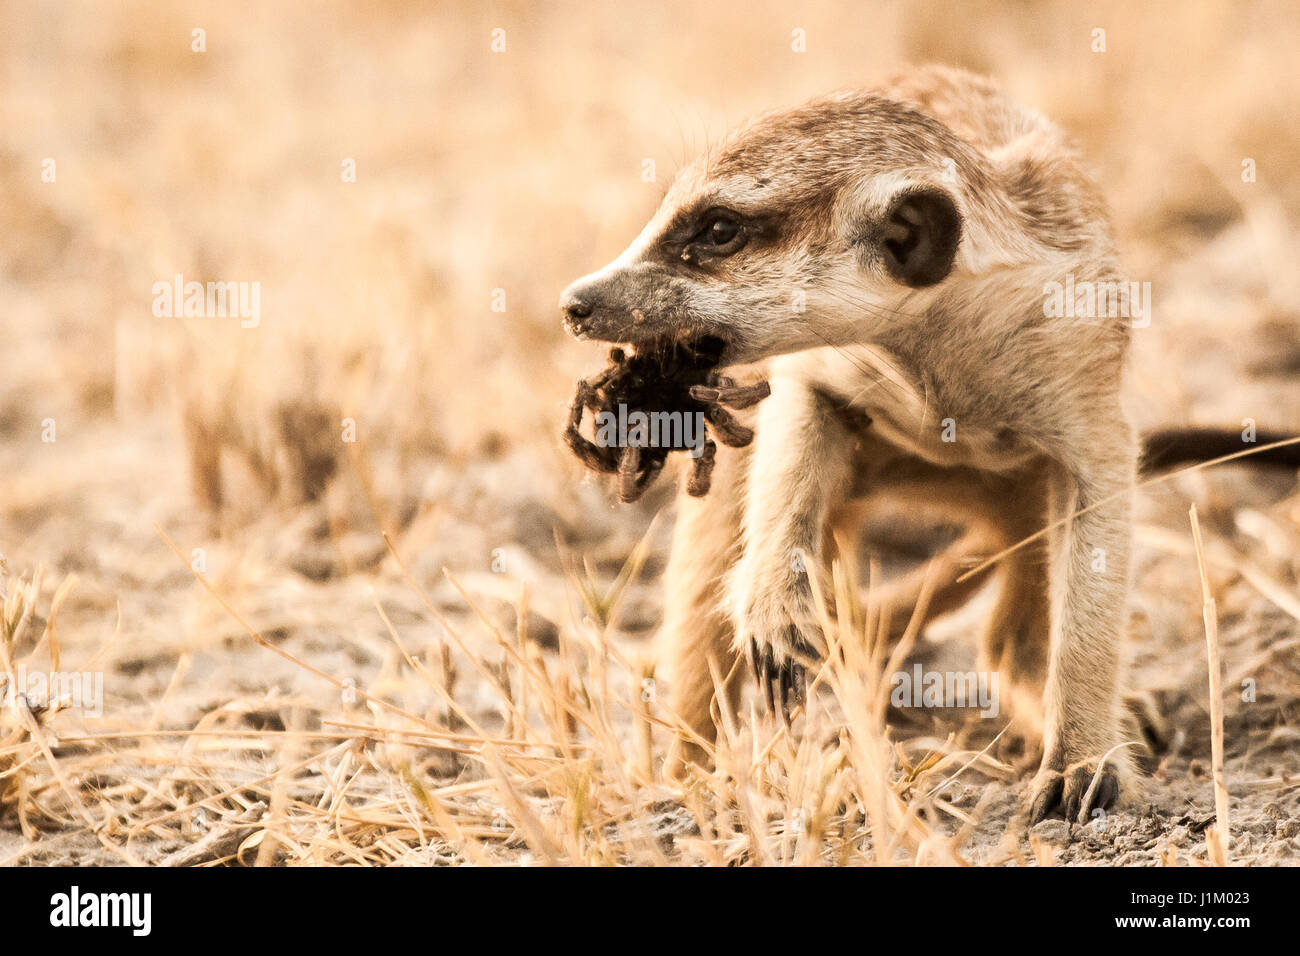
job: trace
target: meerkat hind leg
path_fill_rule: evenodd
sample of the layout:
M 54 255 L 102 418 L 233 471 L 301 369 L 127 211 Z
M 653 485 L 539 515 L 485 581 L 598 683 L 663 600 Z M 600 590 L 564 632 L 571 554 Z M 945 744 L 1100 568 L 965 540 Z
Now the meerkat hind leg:
M 1031 760 L 1041 749 L 1044 686 L 1047 664 L 1049 594 L 1046 563 L 1046 542 L 1032 542 L 992 565 L 967 576 L 974 564 L 1041 530 L 1047 519 L 1045 479 L 1037 469 L 1022 476 L 979 475 L 967 469 L 926 468 L 915 463 L 897 473 L 906 483 L 881 482 L 881 494 L 871 502 L 854 502 L 840 517 L 842 529 L 862 522 L 868 513 L 887 508 L 913 514 L 931 512 L 965 526 L 962 534 L 934 556 L 869 594 L 868 598 L 889 611 L 889 641 L 900 640 L 909 626 L 922 627 L 965 606 L 991 581 L 995 581 L 995 604 L 981 628 L 978 652 L 979 669 L 986 674 L 998 672 L 999 717 L 1011 716 L 1012 723 L 997 749 L 1005 757 Z

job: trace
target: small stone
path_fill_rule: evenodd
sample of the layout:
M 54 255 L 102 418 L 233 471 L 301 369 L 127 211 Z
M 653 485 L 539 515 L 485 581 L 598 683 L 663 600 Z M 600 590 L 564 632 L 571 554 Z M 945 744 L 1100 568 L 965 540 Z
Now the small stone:
M 1064 820 L 1048 819 L 1042 821 L 1032 828 L 1031 832 L 1034 837 L 1046 843 L 1058 845 L 1063 845 L 1070 842 L 1071 830 L 1069 823 Z

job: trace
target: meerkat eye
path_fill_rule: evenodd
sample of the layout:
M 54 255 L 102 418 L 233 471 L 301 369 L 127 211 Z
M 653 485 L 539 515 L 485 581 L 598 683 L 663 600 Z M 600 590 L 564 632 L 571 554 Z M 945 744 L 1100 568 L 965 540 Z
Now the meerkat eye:
M 745 243 L 745 232 L 741 222 L 735 215 L 723 210 L 714 210 L 705 215 L 702 226 L 690 242 L 690 250 L 695 251 L 704 256 L 728 256 L 739 250 Z
M 722 216 L 715 216 L 707 228 L 705 235 L 709 244 L 717 246 L 724 246 L 733 240 L 739 232 L 739 223 L 732 219 Z

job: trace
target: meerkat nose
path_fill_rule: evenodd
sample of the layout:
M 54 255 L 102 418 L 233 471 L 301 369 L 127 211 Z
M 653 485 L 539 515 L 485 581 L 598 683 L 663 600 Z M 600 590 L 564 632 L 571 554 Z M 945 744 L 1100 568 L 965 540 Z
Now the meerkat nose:
M 595 309 L 590 298 L 577 294 L 571 287 L 562 294 L 560 301 L 560 308 L 568 319 L 582 319 L 590 317 Z
M 579 299 L 573 299 L 563 305 L 563 309 L 569 317 L 577 319 L 589 317 L 593 311 L 593 307 L 588 303 Z

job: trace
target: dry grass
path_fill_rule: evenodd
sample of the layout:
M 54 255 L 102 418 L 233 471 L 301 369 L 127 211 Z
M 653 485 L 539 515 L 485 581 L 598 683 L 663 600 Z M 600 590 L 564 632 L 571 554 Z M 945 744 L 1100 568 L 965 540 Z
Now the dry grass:
M 724 734 L 713 752 L 719 771 L 695 775 L 683 788 L 667 786 L 655 776 L 666 740 L 680 725 L 657 699 L 647 665 L 627 658 L 616 647 L 617 597 L 602 624 L 587 616 L 555 655 L 544 655 L 523 631 L 505 635 L 466 597 L 496 653 L 478 654 L 406 572 L 394 551 L 392 559 L 446 639 L 423 656 L 413 655 L 377 597 L 373 603 L 401 663 L 371 693 L 268 643 L 200 573 L 194 575 L 254 643 L 334 689 L 335 707 L 283 699 L 230 701 L 185 730 L 107 724 L 93 734 L 54 737 L 43 727 L 58 711 L 5 710 L 0 725 L 0 807 L 15 814 L 31 846 L 1 862 L 14 863 L 49 849 L 39 834 L 84 826 L 125 863 L 140 863 L 133 848 L 144 845 L 156 865 L 313 864 L 543 863 L 553 865 L 966 863 L 960 853 L 975 820 L 947 800 L 949 787 L 960 774 L 1007 780 L 1012 770 L 984 752 L 960 750 L 950 740 L 892 745 L 884 728 L 888 682 L 916 635 L 913 628 L 896 649 L 883 644 L 890 609 L 858 604 L 848 570 L 835 569 L 837 617 L 822 617 L 835 661 L 816 678 L 832 695 L 811 697 L 800 735 L 759 714 L 724 714 Z M 7 580 L 4 645 L 10 647 L 34 618 L 33 586 Z M 496 698 L 490 711 L 457 698 L 453 648 Z M 17 665 L 36 670 L 40 651 L 54 654 L 54 608 L 45 623 L 45 638 Z M 418 713 L 391 702 L 407 696 L 413 684 L 439 701 Z M 932 827 L 941 816 L 958 822 L 956 833 Z M 275 769 L 260 774 L 249 764 L 259 760 Z M 5 655 L 4 670 L 14 680 L 15 662 Z M 179 561 L 187 562 L 180 550 L 160 531 Z M 172 684 L 184 679 L 184 660 Z
M 1227 857 L 1226 844 L 1230 833 L 1229 798 L 1224 776 L 1224 740 L 1222 675 L 1218 637 L 1217 609 L 1205 563 L 1203 543 L 1195 505 L 1190 508 L 1190 518 L 1204 601 L 1203 610 L 1206 637 L 1210 703 L 1212 772 L 1216 815 L 1216 823 L 1205 831 L 1211 859 L 1218 865 L 1226 865 Z
M 630 509 L 582 477 L 557 439 L 571 385 L 602 357 L 561 335 L 554 302 L 568 280 L 614 256 L 641 225 L 677 164 L 749 112 L 880 77 L 909 61 L 942 60 L 990 73 L 1075 132 L 1115 205 L 1117 233 L 1134 277 L 1154 282 L 1158 318 L 1135 342 L 1134 409 L 1141 425 L 1189 422 L 1297 431 L 1300 225 L 1300 86 L 1294 54 L 1300 19 L 1285 2 L 1158 9 L 1133 4 L 881 3 L 865 11 L 838 3 L 673 3 L 658 4 L 315 4 L 311 15 L 260 4 L 9 5 L 0 10 L 0 182 L 7 200 L 0 252 L 6 375 L 0 378 L 0 553 L 4 554 L 2 679 L 36 668 L 103 674 L 105 711 L 0 709 L 0 863 L 773 863 L 1044 863 L 1088 859 L 1014 827 L 1017 777 L 960 724 L 905 733 L 885 723 L 882 676 L 927 641 L 917 633 L 896 653 L 876 639 L 883 609 L 851 603 L 842 567 L 832 633 L 845 650 L 792 735 L 751 712 L 729 715 L 717 772 L 679 789 L 656 776 L 671 726 L 649 637 L 660 613 L 656 584 L 671 523 L 664 486 Z M 1214 801 L 1195 764 L 1210 759 L 1202 656 L 1181 653 L 1201 614 L 1184 501 L 1199 502 L 1220 625 L 1234 860 L 1273 862 L 1297 835 L 1260 836 L 1297 792 L 1291 750 L 1300 709 L 1300 498 L 1293 487 L 1194 475 L 1145 490 L 1130 666 L 1137 684 L 1174 698 L 1185 740 L 1156 772 L 1171 823 L 1151 835 L 1166 862 L 1207 858 L 1200 822 L 1176 819 Z M 180 272 L 188 279 L 260 282 L 262 323 L 153 317 L 151 284 Z M 1243 678 L 1259 682 L 1258 708 L 1233 697 Z M 490 30 L 507 28 L 508 53 L 490 53 Z M 793 28 L 807 30 L 808 53 L 789 51 Z M 1107 29 L 1108 53 L 1090 51 L 1093 28 Z M 1258 181 L 1240 182 L 1242 157 L 1256 160 Z M 190 52 L 193 28 L 206 29 L 207 53 Z M 357 160 L 357 182 L 340 180 L 343 159 Z M 643 159 L 656 160 L 658 182 L 641 181 Z M 57 181 L 41 181 L 42 159 L 57 161 Z

